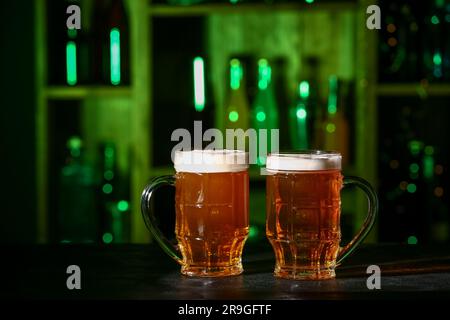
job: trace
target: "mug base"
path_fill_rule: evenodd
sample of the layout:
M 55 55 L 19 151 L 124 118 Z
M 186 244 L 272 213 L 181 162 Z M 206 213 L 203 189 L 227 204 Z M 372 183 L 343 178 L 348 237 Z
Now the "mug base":
M 297 268 L 289 268 L 283 267 L 285 268 L 276 268 L 274 273 L 275 277 L 286 279 L 297 280 L 323 280 L 334 279 L 336 276 L 334 269 L 310 270 L 300 270 Z
M 223 277 L 239 275 L 244 272 L 243 271 L 242 263 L 231 266 L 222 267 L 212 266 L 213 267 L 183 266 L 181 269 L 181 273 L 186 276 L 193 277 Z

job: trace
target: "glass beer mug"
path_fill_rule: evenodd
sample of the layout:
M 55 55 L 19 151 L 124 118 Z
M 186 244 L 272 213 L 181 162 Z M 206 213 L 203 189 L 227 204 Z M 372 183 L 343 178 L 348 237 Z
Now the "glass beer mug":
M 141 200 L 141 210 L 148 228 L 164 251 L 181 265 L 181 273 L 188 276 L 213 277 L 229 276 L 241 274 L 243 270 L 241 258 L 244 244 L 248 236 L 249 228 L 249 217 L 248 213 L 249 197 L 248 154 L 242 151 L 232 150 L 193 150 L 193 151 L 175 151 L 174 163 L 176 172 L 175 176 L 163 176 L 155 179 L 144 189 Z M 174 247 L 171 242 L 166 239 L 155 223 L 155 217 L 150 205 L 150 201 L 154 191 L 164 185 L 175 186 L 176 226 L 175 230 L 178 246 Z
M 274 273 L 276 277 L 291 279 L 329 279 L 335 277 L 335 269 L 365 238 L 374 224 L 377 213 L 378 204 L 376 195 L 369 183 L 358 177 L 343 177 L 341 173 L 341 155 L 335 152 L 315 151 L 306 151 L 299 153 L 280 153 L 270 154 L 267 158 L 266 167 L 268 175 L 266 180 L 267 186 L 266 204 L 267 208 L 266 234 L 275 252 L 276 262 Z M 344 248 L 340 247 L 341 234 L 340 225 L 341 200 L 340 195 L 342 187 L 348 185 L 354 185 L 362 189 L 367 196 L 369 205 L 368 214 L 362 227 L 353 239 Z

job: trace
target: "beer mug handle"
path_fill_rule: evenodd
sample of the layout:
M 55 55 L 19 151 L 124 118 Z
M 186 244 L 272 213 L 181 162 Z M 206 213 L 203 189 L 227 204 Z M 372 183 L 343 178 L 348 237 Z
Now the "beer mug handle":
M 157 242 L 164 251 L 172 258 L 177 262 L 182 265 L 183 264 L 182 259 L 179 255 L 177 246 L 173 245 L 163 234 L 157 226 L 156 222 L 156 218 L 153 211 L 150 206 L 152 205 L 150 201 L 153 194 L 156 190 L 163 186 L 175 186 L 175 176 L 166 175 L 155 178 L 146 186 L 142 194 L 141 199 L 141 212 L 146 225 L 149 230 Z
M 343 183 L 344 187 L 350 185 L 354 185 L 359 188 L 365 193 L 368 200 L 368 213 L 364 222 L 362 226 L 358 232 L 354 237 L 345 247 L 341 248 L 337 258 L 337 265 L 340 265 L 344 259 L 350 255 L 365 238 L 368 234 L 372 228 L 375 222 L 377 216 L 378 210 L 378 199 L 376 194 L 374 190 L 370 184 L 365 180 L 361 178 L 348 176 L 349 177 L 344 177 Z

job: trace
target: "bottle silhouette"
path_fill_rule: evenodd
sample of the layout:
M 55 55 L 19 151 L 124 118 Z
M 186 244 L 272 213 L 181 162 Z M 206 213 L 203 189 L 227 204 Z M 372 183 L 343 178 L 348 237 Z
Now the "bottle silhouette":
M 108 85 L 117 85 L 128 84 L 130 79 L 129 68 L 129 30 L 127 14 L 123 0 L 96 0 L 94 6 L 93 15 L 92 32 L 94 41 L 93 64 L 94 67 L 93 76 L 94 83 Z
M 308 81 L 301 81 L 298 87 L 297 98 L 291 107 L 289 113 L 289 124 L 291 143 L 292 148 L 298 150 L 305 150 L 310 148 L 310 137 L 309 133 L 311 124 L 309 119 L 310 109 L 309 103 L 310 87 Z
M 96 183 L 94 168 L 87 164 L 83 155 L 82 142 L 80 138 L 73 136 L 67 142 L 67 146 L 69 153 L 66 160 L 66 164 L 62 169 L 60 175 L 58 221 L 59 228 L 58 233 L 58 237 L 61 242 L 84 243 L 95 242 L 98 238 L 98 215 L 96 209 L 95 193 Z
M 342 164 L 347 164 L 349 156 L 349 131 L 347 119 L 345 117 L 343 101 L 346 101 L 341 93 L 340 95 L 338 78 L 334 75 L 329 77 L 329 89 L 327 115 L 322 127 L 324 134 L 324 148 L 327 150 L 334 150 L 340 152 L 342 155 Z
M 258 62 L 258 90 L 252 108 L 251 117 L 252 127 L 258 131 L 262 129 L 267 129 L 267 140 L 265 141 L 267 148 L 266 152 L 270 152 L 272 148 L 271 139 L 271 129 L 278 129 L 278 110 L 272 83 L 272 69 L 269 63 L 266 59 L 260 59 Z M 260 155 L 257 160 L 259 165 L 265 165 L 265 157 L 261 156 L 261 151 L 264 141 L 260 141 L 260 136 L 258 133 L 258 154 Z
M 229 89 L 229 96 L 226 105 L 225 112 L 226 110 L 225 121 L 225 128 L 232 129 L 238 129 L 247 130 L 249 125 L 249 109 L 245 85 L 244 70 L 241 63 L 238 59 L 235 58 L 230 60 L 230 69 L 229 74 L 230 78 Z

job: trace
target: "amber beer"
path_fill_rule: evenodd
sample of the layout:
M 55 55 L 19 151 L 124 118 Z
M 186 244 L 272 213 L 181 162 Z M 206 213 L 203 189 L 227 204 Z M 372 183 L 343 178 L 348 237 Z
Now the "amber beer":
M 317 154 L 287 154 L 269 155 L 267 162 L 267 169 L 269 174 L 267 178 L 267 221 L 266 230 L 267 236 L 274 250 L 276 258 L 275 275 L 282 278 L 305 279 L 326 279 L 335 277 L 336 260 L 340 247 L 341 234 L 340 225 L 340 193 L 343 181 L 341 173 L 341 158 L 339 154 L 318 152 Z
M 176 190 L 175 195 L 176 225 L 175 232 L 181 257 L 177 256 L 157 231 L 153 229 L 151 219 L 147 219 L 149 228 L 167 253 L 176 259 L 181 265 L 181 273 L 190 276 L 203 276 L 207 277 L 236 275 L 243 272 L 241 259 L 244 244 L 248 236 L 249 228 L 248 200 L 249 196 L 248 157 L 245 152 L 230 150 L 196 150 L 192 151 L 177 151 L 174 159 L 176 174 L 173 180 Z M 143 213 L 147 213 L 146 205 L 149 201 L 152 191 L 159 182 L 155 182 L 147 188 L 148 192 L 143 194 Z
M 248 174 L 246 170 L 236 172 L 216 172 L 212 173 L 204 172 L 200 173 L 182 172 L 177 173 L 176 186 L 176 235 L 183 258 L 182 273 L 188 275 L 226 275 L 239 274 L 243 271 L 241 259 L 244 244 L 248 235 L 249 220 L 248 215 Z

